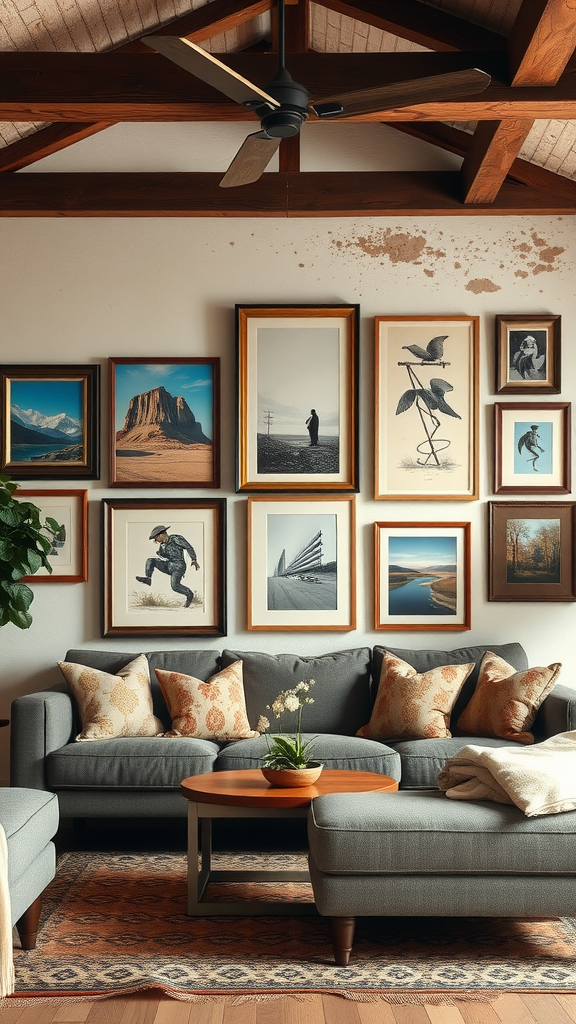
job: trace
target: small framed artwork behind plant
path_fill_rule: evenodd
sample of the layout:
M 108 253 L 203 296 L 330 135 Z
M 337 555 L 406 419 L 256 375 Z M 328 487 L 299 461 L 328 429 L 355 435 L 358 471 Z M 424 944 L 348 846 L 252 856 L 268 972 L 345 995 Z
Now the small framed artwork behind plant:
M 571 404 L 565 402 L 531 403 L 495 403 L 495 493 L 548 493 L 565 494 L 571 492 Z
M 263 631 L 345 631 L 354 629 L 356 620 L 355 602 L 356 584 L 355 551 L 355 500 L 353 496 L 306 497 L 254 497 L 248 499 L 248 518 L 247 629 Z
M 220 481 L 220 382 L 219 378 L 220 362 L 219 358 L 110 358 L 109 363 L 111 424 L 110 431 L 110 486 L 133 487 L 220 487 Z
M 30 501 L 40 510 L 44 525 L 41 532 L 52 543 L 47 555 L 52 572 L 41 566 L 33 576 L 23 577 L 24 582 L 45 582 L 68 583 L 85 582 L 88 577 L 87 511 L 88 503 L 88 492 L 84 490 L 31 490 L 18 488 L 16 495 L 17 500 Z
M 561 319 L 560 315 L 542 314 L 538 315 L 497 315 L 496 320 L 496 393 L 534 394 L 559 393 L 561 389 Z
M 100 367 L 96 365 L 27 365 L 5 365 L 0 367 L 0 404 L 3 409 L 1 425 L 1 471 L 9 473 L 14 478 L 86 479 L 99 477 L 99 395 Z
M 375 522 L 374 527 L 375 557 L 375 629 L 395 631 L 463 631 L 471 628 L 470 539 L 470 523 L 410 522 Z
M 103 635 L 226 635 L 226 499 L 121 499 L 102 498 L 104 551 Z
M 376 317 L 375 360 L 375 496 L 377 500 L 473 500 L 478 498 L 478 317 L 407 317 Z
M 489 502 L 489 601 L 575 601 L 574 530 L 574 502 Z
M 352 492 L 358 490 L 358 306 L 266 306 L 236 306 L 238 395 L 237 416 L 237 491 L 293 492 Z

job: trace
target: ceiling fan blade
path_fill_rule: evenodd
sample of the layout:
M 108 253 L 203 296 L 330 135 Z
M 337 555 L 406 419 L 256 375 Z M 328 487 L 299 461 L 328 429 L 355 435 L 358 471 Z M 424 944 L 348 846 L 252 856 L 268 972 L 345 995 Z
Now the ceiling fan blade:
M 266 103 L 275 108 L 280 105 L 278 101 L 224 64 L 209 53 L 184 37 L 150 35 L 142 38 L 144 43 L 201 80 L 240 104 L 259 105 Z
M 312 111 L 320 118 L 350 117 L 358 114 L 385 112 L 396 108 L 445 99 L 458 98 L 462 96 L 481 92 L 490 84 L 491 76 L 478 69 L 467 69 L 460 71 L 389 84 L 378 87 L 354 91 L 320 99 L 310 104 Z
M 233 187 L 254 182 L 258 180 L 279 147 L 281 139 L 269 136 L 264 130 L 248 136 L 242 145 L 219 184 L 223 187 Z

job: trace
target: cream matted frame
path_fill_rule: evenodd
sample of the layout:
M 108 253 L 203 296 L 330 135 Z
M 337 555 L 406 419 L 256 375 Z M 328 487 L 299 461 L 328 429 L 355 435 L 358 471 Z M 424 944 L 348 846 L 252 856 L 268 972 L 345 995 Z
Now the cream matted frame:
M 479 317 L 455 316 L 381 317 L 375 319 L 375 500 L 469 501 L 478 499 L 479 377 Z
M 248 503 L 247 629 L 255 631 L 348 631 L 356 628 L 355 496 L 306 496 L 288 496 L 250 497 Z
M 516 402 L 512 403 L 495 403 L 495 429 L 494 492 L 513 494 L 531 493 L 567 494 L 571 492 L 571 404 L 567 402 Z
M 15 498 L 30 501 L 40 509 L 44 522 L 47 517 L 54 520 L 63 529 L 54 534 L 46 528 L 43 532 L 53 543 L 52 551 L 47 554 L 52 570 L 52 574 L 42 565 L 34 575 L 23 577 L 22 581 L 28 583 L 42 582 L 69 583 L 85 582 L 88 577 L 88 553 L 87 522 L 88 490 L 64 489 L 24 489 L 18 488 L 15 493 Z

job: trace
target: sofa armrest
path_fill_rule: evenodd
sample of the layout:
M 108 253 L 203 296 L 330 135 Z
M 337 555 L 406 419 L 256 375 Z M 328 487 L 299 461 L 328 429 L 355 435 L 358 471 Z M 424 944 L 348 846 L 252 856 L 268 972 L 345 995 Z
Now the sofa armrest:
M 544 701 L 539 710 L 534 727 L 538 739 L 545 739 L 557 734 L 576 729 L 576 690 L 562 685 L 557 685 Z
M 70 742 L 73 737 L 73 708 L 71 696 L 65 692 L 50 690 L 24 695 L 15 699 L 11 706 L 11 786 L 16 786 L 41 790 L 47 790 L 45 768 L 45 760 L 48 754 Z

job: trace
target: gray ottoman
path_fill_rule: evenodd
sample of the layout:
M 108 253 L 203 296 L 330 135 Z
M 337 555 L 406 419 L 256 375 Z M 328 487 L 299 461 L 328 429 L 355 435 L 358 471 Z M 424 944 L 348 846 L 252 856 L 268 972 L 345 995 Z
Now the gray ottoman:
M 330 794 L 313 799 L 308 820 L 310 874 L 318 912 L 330 918 L 336 964 L 348 965 L 357 916 L 474 916 L 537 917 L 576 916 L 576 811 L 527 819 L 517 807 L 489 802 L 463 802 L 450 800 L 440 791 L 355 794 Z
M 0 788 L 0 820 L 6 835 L 8 855 L 8 883 L 11 903 L 12 923 L 16 925 L 23 949 L 31 949 L 35 947 L 41 908 L 42 892 L 55 875 L 55 847 L 51 840 L 57 830 L 59 822 L 58 800 L 54 794 L 42 791 L 20 788 Z

